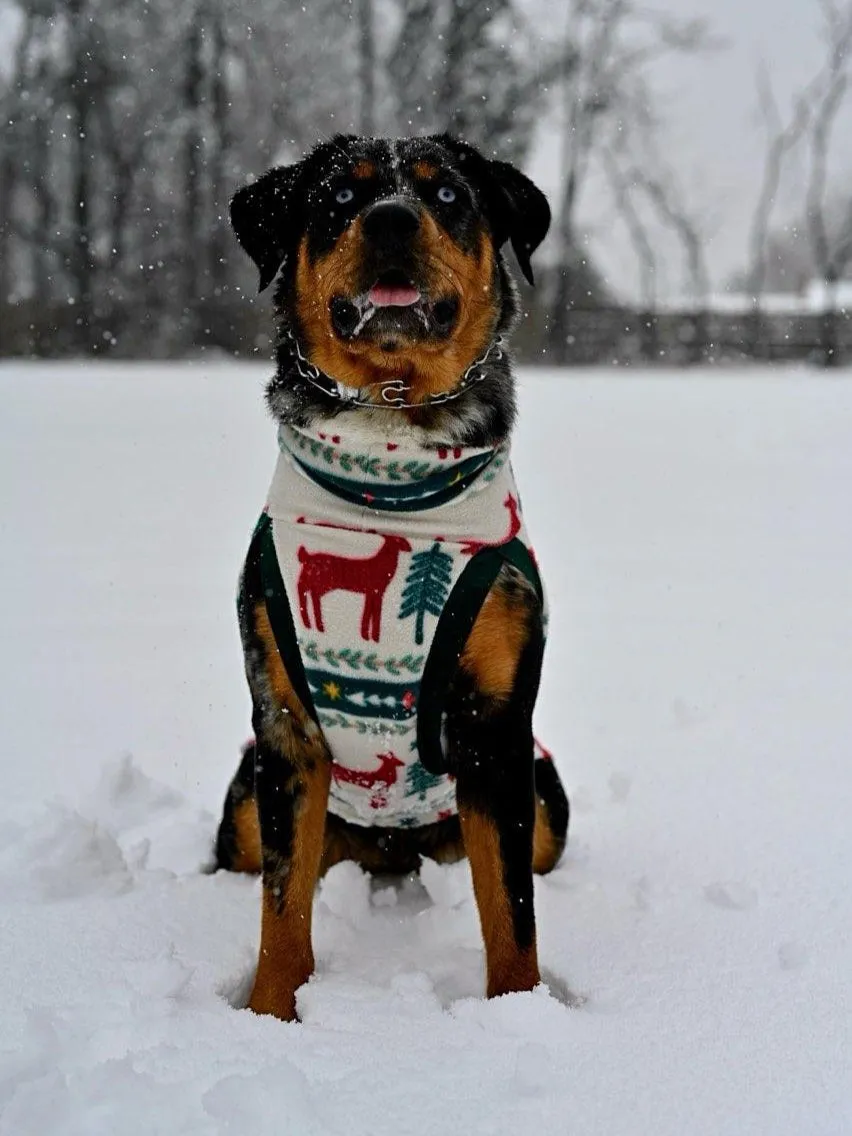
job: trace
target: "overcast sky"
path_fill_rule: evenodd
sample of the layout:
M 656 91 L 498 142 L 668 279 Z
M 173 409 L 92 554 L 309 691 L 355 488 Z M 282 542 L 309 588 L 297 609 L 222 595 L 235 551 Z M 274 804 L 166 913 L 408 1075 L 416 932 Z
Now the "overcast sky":
M 683 17 L 706 17 L 713 31 L 728 42 L 727 48 L 701 58 L 659 63 L 655 78 L 670 125 L 667 134 L 671 164 L 679 171 L 713 232 L 709 258 L 715 284 L 720 284 L 744 262 L 748 227 L 761 173 L 764 135 L 756 104 L 755 74 L 760 59 L 767 63 L 781 108 L 789 108 L 793 93 L 811 78 L 822 60 L 817 0 L 649 0 L 649 6 Z M 634 277 L 633 259 L 622 235 L 594 231 L 595 246 L 614 286 Z M 836 132 L 837 176 L 852 173 L 852 113 Z M 534 173 L 549 191 L 555 189 L 555 163 L 548 153 L 553 143 L 541 138 L 536 150 Z M 779 209 L 779 219 L 794 211 L 795 192 L 792 186 Z M 549 15 L 564 9 L 565 0 L 543 0 Z

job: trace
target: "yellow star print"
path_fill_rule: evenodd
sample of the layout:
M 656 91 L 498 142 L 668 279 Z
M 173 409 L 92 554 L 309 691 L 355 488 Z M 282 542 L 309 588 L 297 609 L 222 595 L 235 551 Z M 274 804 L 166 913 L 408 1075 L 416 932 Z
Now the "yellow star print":
M 332 701 L 337 700 L 341 697 L 341 690 L 338 684 L 333 681 L 329 681 L 323 684 L 323 691 Z

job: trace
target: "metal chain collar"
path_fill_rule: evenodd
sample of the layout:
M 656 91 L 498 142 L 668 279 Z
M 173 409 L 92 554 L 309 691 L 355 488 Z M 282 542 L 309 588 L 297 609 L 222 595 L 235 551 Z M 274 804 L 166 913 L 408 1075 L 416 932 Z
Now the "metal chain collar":
M 454 400 L 462 395 L 469 388 L 487 377 L 487 371 L 475 372 L 494 355 L 496 361 L 503 357 L 503 337 L 499 335 L 494 338 L 484 353 L 466 369 L 457 385 L 450 391 L 428 396 L 420 403 L 406 403 L 404 394 L 412 388 L 404 385 L 402 379 L 388 380 L 368 385 L 380 387 L 381 402 L 370 402 L 342 392 L 339 384 L 321 371 L 305 357 L 297 340 L 289 328 L 285 334 L 286 339 L 293 345 L 298 375 L 327 395 L 352 408 L 411 409 L 427 406 L 434 406 Z M 330 387 L 324 384 L 323 379 L 331 383 Z

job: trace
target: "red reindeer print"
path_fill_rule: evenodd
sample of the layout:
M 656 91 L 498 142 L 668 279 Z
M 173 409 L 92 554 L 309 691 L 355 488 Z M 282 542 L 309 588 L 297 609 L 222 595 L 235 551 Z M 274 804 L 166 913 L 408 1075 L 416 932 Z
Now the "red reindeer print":
M 516 498 L 510 493 L 502 504 L 508 509 L 510 517 L 507 535 L 494 542 L 472 540 L 463 542 L 461 550 L 462 555 L 471 556 L 485 547 L 498 547 L 514 539 L 521 530 L 521 522 Z
M 319 632 L 325 632 L 321 604 L 322 598 L 330 592 L 340 590 L 364 595 L 364 602 L 361 620 L 361 639 L 378 643 L 381 633 L 382 606 L 387 587 L 396 574 L 400 552 L 411 552 L 411 545 L 405 538 L 394 534 L 381 535 L 382 545 L 373 556 L 361 558 L 345 557 L 330 553 L 308 551 L 304 546 L 300 546 L 297 554 L 301 566 L 297 586 L 301 617 L 305 627 L 310 629 L 309 599 L 313 610 L 314 625 Z
M 332 778 L 339 784 L 353 784 L 373 791 L 370 801 L 370 808 L 377 809 L 385 807 L 387 803 L 387 792 L 398 781 L 398 770 L 405 765 L 396 755 L 390 752 L 378 755 L 379 766 L 373 771 L 354 770 L 334 762 L 332 764 Z

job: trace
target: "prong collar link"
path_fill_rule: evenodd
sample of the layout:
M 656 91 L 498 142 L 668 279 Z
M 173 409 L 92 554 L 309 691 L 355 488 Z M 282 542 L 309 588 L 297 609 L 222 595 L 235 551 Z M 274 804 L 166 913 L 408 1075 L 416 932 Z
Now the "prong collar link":
M 293 345 L 298 375 L 328 396 L 352 408 L 407 409 L 439 405 L 456 399 L 471 387 L 487 377 L 486 370 L 480 370 L 489 359 L 499 360 L 503 358 L 504 338 L 499 335 L 494 338 L 484 353 L 465 370 L 459 382 L 452 390 L 428 396 L 421 402 L 413 403 L 405 401 L 405 393 L 411 389 L 400 378 L 369 385 L 380 387 L 380 402 L 370 402 L 342 392 L 337 382 L 326 375 L 305 357 L 299 343 L 289 328 L 285 333 L 285 339 Z

